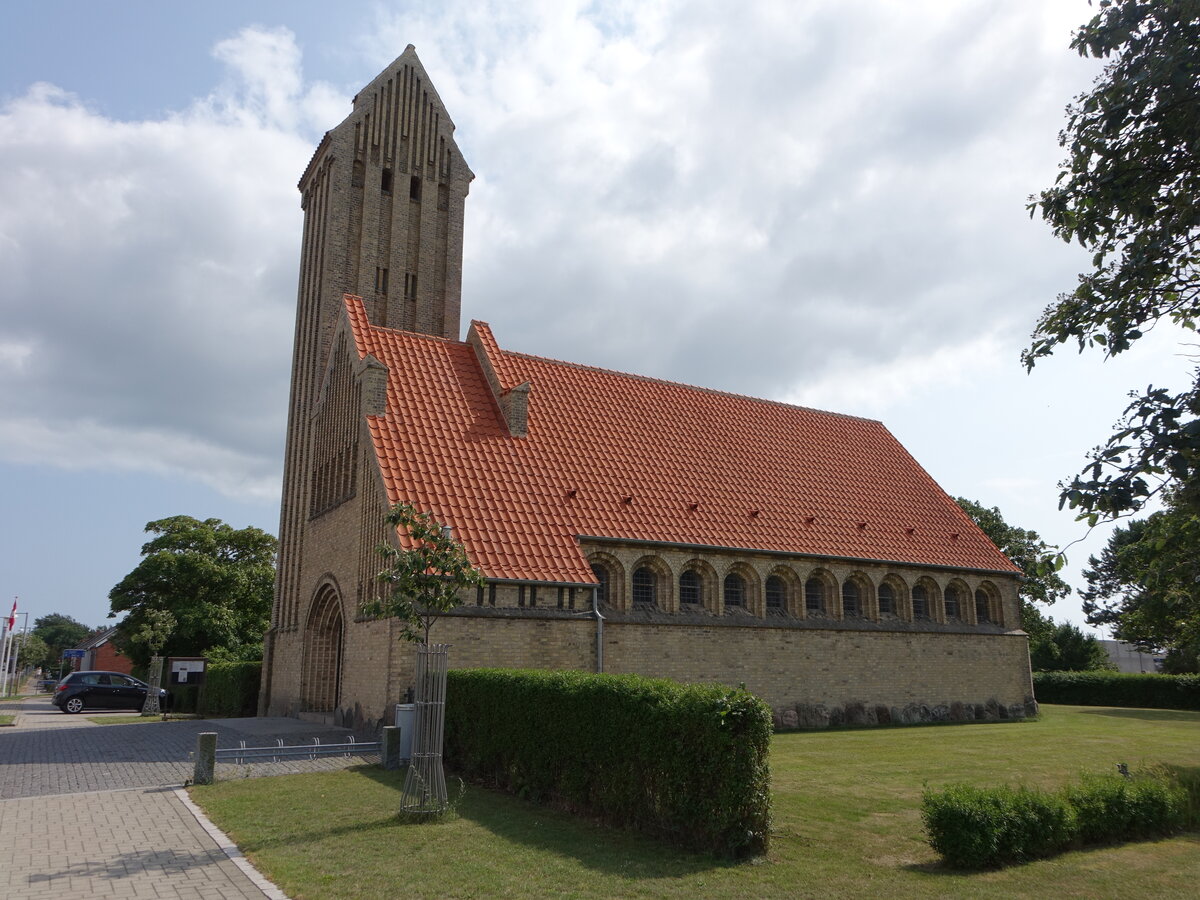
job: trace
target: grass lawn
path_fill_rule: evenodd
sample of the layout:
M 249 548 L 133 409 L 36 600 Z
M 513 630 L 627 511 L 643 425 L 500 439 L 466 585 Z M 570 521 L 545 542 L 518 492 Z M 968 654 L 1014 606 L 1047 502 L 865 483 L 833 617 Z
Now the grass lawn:
M 131 724 L 150 722 L 158 722 L 165 721 L 161 714 L 157 715 L 144 717 L 139 714 L 129 714 L 116 716 L 112 715 L 104 716 L 95 716 L 87 717 L 88 721 L 101 725 L 108 725 Z
M 1200 877 L 1200 834 L 1079 852 L 1003 870 L 963 874 L 942 869 L 924 839 L 919 812 L 921 790 L 963 780 L 982 785 L 1018 781 L 1050 787 L 1070 781 L 1082 770 L 1111 771 L 1117 762 L 1200 768 L 1200 712 L 1044 706 L 1042 718 L 1033 722 L 781 734 L 772 743 L 774 824 L 768 856 L 737 864 L 683 852 L 631 832 L 615 832 L 469 784 L 453 816 L 438 824 L 408 824 L 397 821 L 402 777 L 368 766 L 336 772 L 232 781 L 191 789 L 192 796 L 263 872 L 294 899 L 395 897 L 870 897 L 1194 897 Z
M 15 714 L 0 714 L 0 726 L 11 725 L 15 719 Z

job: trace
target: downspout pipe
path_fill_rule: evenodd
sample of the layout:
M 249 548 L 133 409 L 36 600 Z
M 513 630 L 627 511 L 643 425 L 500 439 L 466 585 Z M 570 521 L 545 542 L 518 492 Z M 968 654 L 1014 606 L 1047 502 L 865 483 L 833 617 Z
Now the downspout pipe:
M 599 610 L 598 597 L 598 586 L 592 588 L 592 611 L 596 620 L 596 673 L 604 673 L 604 618 Z

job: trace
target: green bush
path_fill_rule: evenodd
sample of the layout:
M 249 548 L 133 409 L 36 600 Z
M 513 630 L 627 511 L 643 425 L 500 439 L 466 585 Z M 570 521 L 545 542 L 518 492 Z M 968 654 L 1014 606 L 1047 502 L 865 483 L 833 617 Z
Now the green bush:
M 922 816 L 930 843 L 951 867 L 980 868 L 1052 855 L 1072 844 L 1089 845 L 1169 835 L 1200 823 L 1200 773 L 1158 767 L 1129 776 L 1084 774 L 1079 784 L 1051 793 L 1023 787 L 978 788 L 962 784 L 923 794 Z
M 214 662 L 207 665 L 204 684 L 200 692 L 197 711 L 204 716 L 215 717 L 231 717 L 252 716 L 256 714 L 261 676 L 262 661 L 246 662 Z
M 497 785 L 536 802 L 547 802 L 595 816 L 611 824 L 651 832 L 688 847 L 734 856 L 765 852 L 769 826 L 768 750 L 773 727 L 768 707 L 747 691 L 715 685 L 685 685 L 664 679 L 527 670 L 458 670 L 449 672 L 445 735 L 445 761 L 465 776 Z
M 1041 703 L 1200 710 L 1200 675 L 1131 674 L 1091 671 L 1087 672 L 1041 672 L 1032 674 L 1036 698 Z
M 922 817 L 932 846 L 952 866 L 959 868 L 980 868 L 1053 855 L 1067 846 L 1075 836 L 1075 813 L 1063 798 L 1023 787 L 978 788 L 960 784 L 939 792 L 927 791 L 923 796 Z
M 1080 784 L 1066 788 L 1066 797 L 1076 811 L 1079 837 L 1084 845 L 1145 838 L 1177 832 L 1187 825 L 1189 803 L 1186 788 L 1161 774 L 1148 774 L 1130 778 L 1114 775 L 1085 774 Z

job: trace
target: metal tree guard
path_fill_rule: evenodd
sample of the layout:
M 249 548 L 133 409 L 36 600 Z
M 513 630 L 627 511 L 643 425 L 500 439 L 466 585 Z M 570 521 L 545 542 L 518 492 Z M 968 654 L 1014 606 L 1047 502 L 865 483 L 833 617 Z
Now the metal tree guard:
M 409 813 L 432 814 L 444 812 L 449 806 L 442 762 L 442 752 L 447 674 L 448 644 L 422 645 L 417 647 L 415 696 L 415 719 L 411 761 L 407 772 L 402 795 L 402 810 Z
M 141 712 L 141 716 L 152 716 L 161 714 L 159 698 L 159 690 L 162 674 L 162 658 L 156 654 L 152 657 L 149 668 L 147 694 Z

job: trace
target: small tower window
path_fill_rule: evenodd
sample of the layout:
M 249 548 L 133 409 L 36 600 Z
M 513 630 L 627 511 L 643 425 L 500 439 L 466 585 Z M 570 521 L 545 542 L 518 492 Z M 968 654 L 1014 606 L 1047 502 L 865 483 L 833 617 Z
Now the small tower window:
M 387 296 L 388 291 L 388 268 L 376 267 L 375 282 L 375 291 L 379 294 Z
M 393 188 L 393 174 L 391 169 L 386 168 L 382 170 L 381 181 L 381 193 L 391 195 Z
M 421 178 L 415 174 L 410 177 L 410 200 L 412 201 L 419 202 L 421 198 Z
M 405 298 L 411 300 L 416 299 L 417 293 L 417 276 L 413 273 L 405 273 Z

